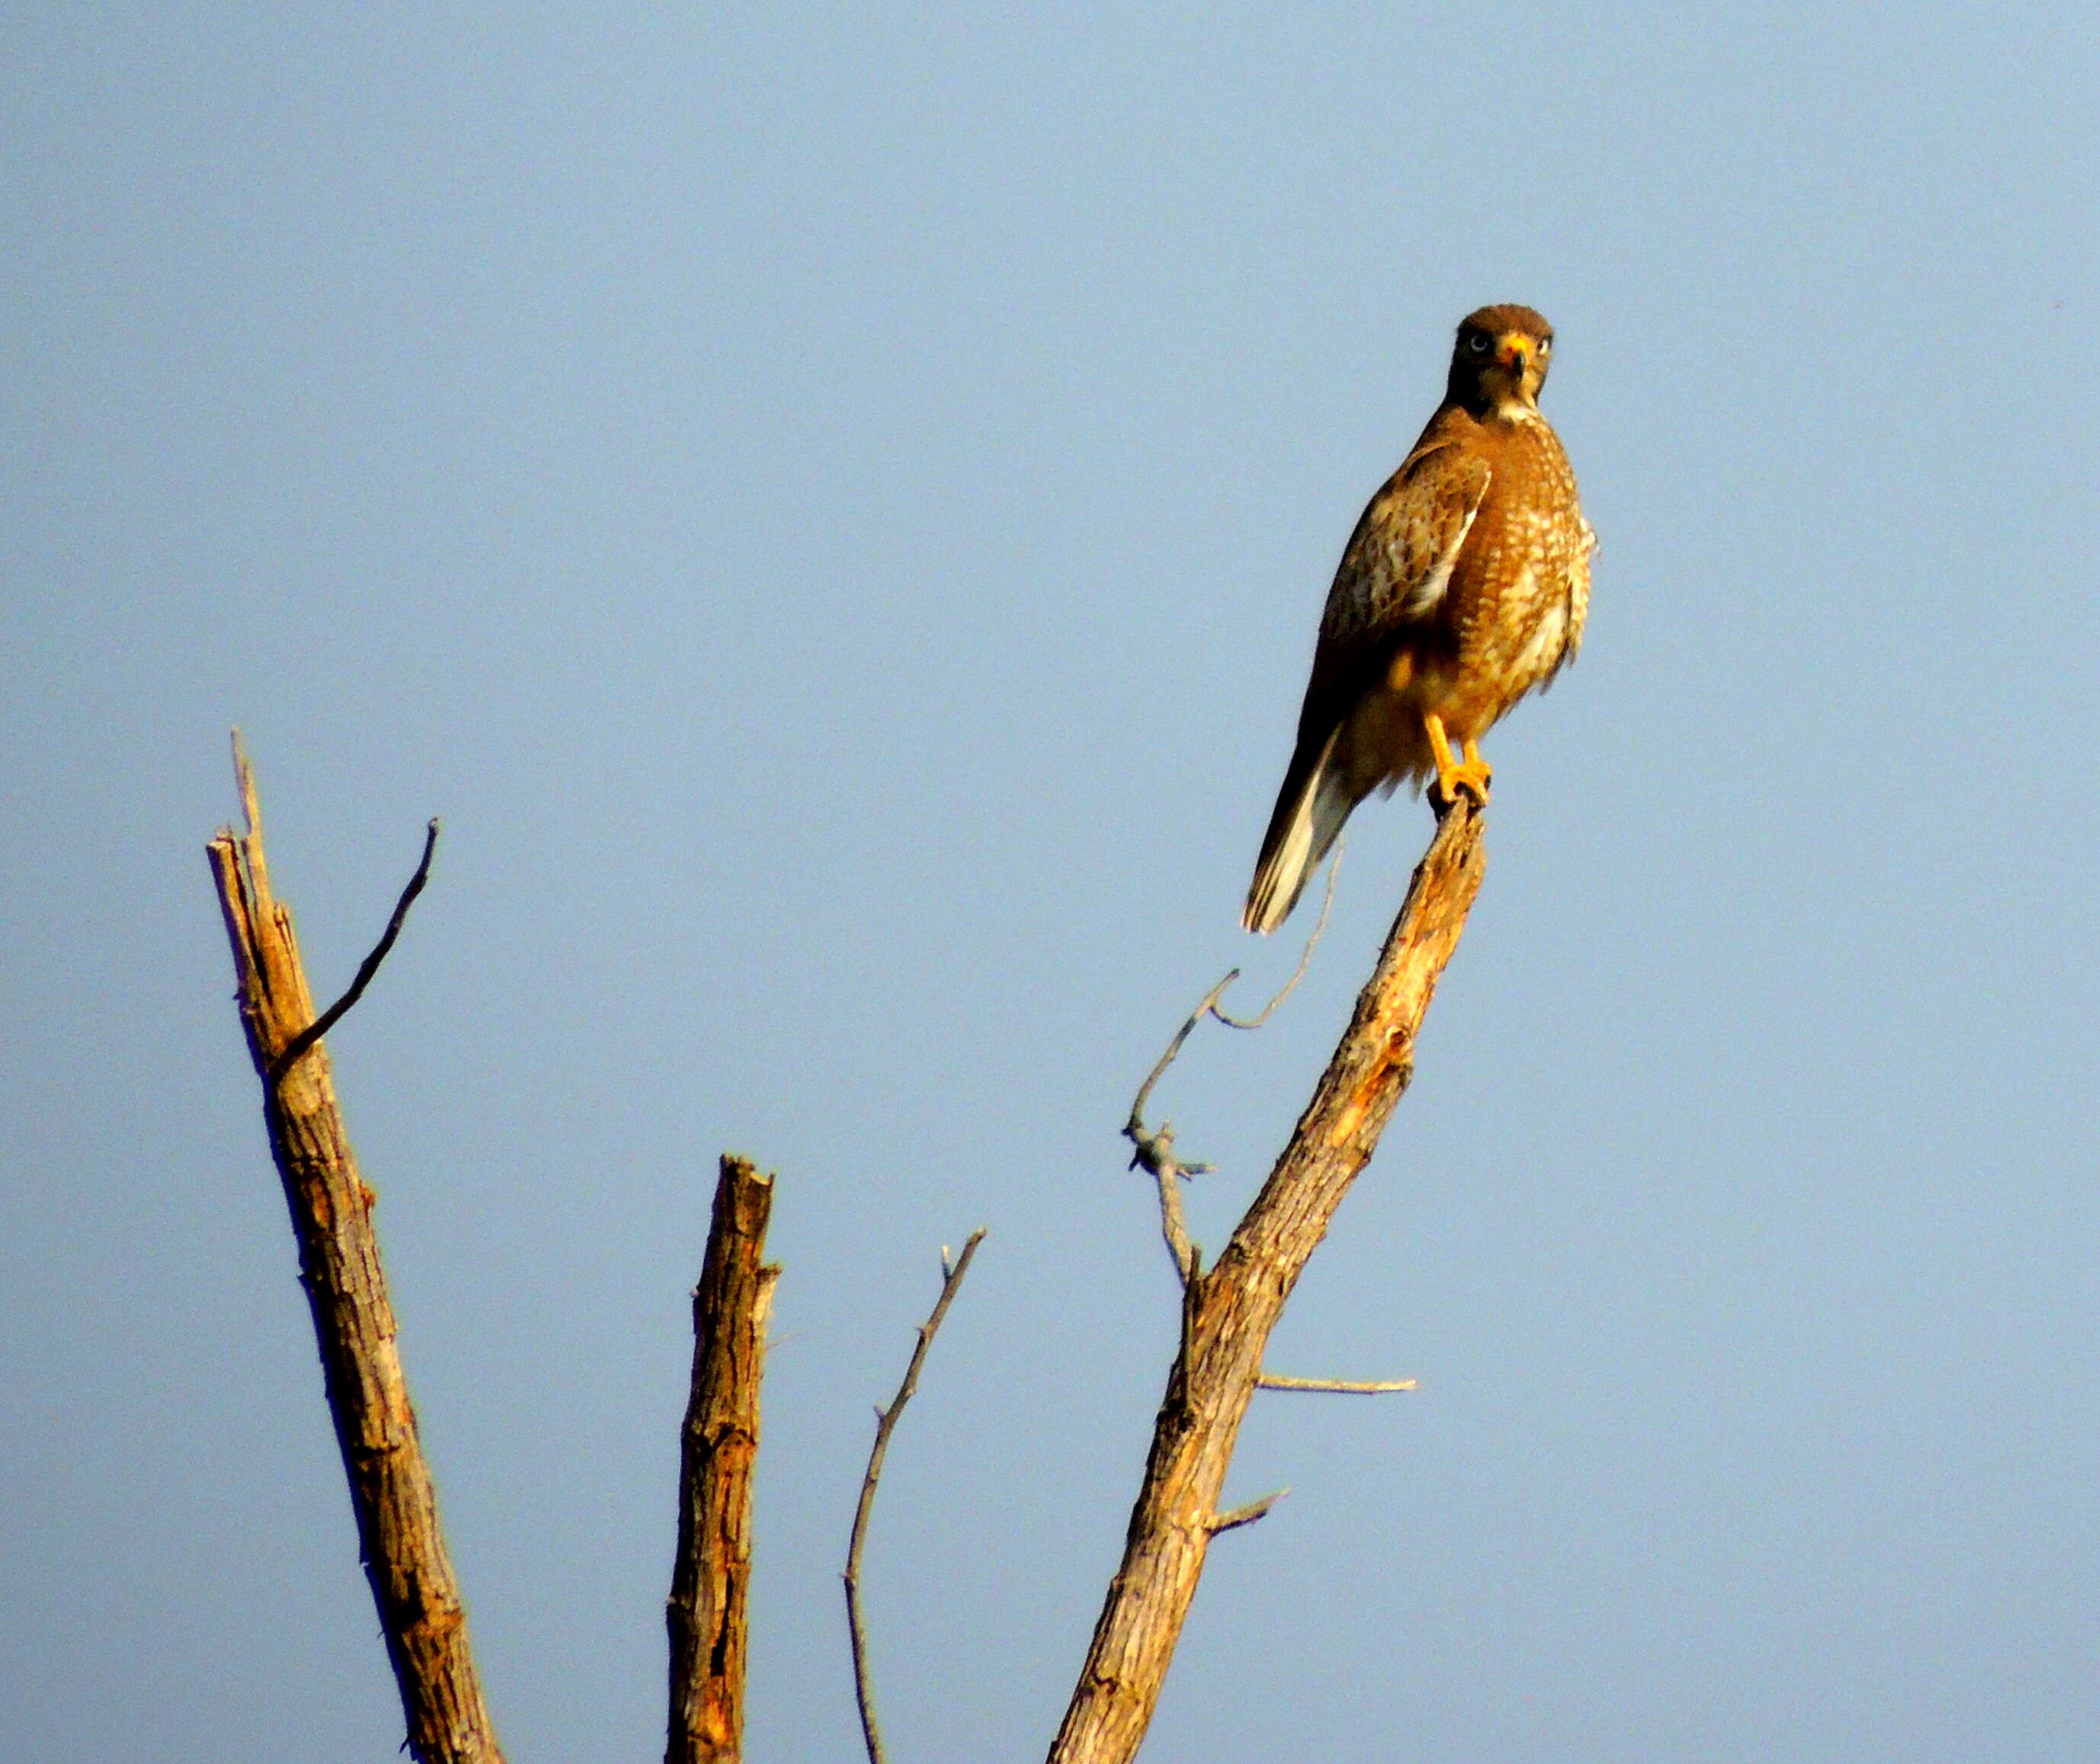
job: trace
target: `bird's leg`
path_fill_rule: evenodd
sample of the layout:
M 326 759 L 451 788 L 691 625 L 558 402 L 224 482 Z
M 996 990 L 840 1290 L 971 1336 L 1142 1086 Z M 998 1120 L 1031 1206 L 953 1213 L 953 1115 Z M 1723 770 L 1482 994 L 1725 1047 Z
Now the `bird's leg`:
M 1453 755 L 1440 716 L 1425 712 L 1423 720 L 1437 770 L 1436 794 L 1447 805 L 1456 801 L 1456 791 L 1463 787 L 1484 806 L 1487 800 L 1490 774 L 1489 767 L 1480 754 L 1476 741 L 1468 737 L 1463 743 L 1464 759 L 1462 764 Z

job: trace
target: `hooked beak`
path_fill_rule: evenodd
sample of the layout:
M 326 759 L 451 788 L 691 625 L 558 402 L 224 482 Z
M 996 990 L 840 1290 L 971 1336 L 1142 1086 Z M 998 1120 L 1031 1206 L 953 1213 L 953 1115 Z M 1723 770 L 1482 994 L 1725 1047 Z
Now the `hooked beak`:
M 1520 382 L 1529 366 L 1531 346 L 1529 338 L 1516 333 L 1509 333 L 1498 339 L 1498 361 L 1515 369 Z

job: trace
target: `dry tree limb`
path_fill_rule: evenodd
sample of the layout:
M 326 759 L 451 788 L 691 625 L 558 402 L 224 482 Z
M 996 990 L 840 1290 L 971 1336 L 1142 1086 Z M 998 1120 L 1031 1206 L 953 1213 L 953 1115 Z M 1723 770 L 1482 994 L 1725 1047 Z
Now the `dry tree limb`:
M 743 1697 L 748 1650 L 752 1484 L 757 1447 L 765 1329 L 779 1269 L 761 1262 L 772 1202 L 773 1180 L 740 1157 L 722 1156 L 703 1272 L 693 1296 L 695 1344 L 689 1404 L 682 1428 L 678 1535 L 667 1620 L 669 1638 L 669 1713 L 666 1764 L 734 1764 L 742 1755 Z
M 1260 1379 L 1264 1347 L 1288 1298 L 1355 1177 L 1368 1161 L 1411 1074 L 1414 1037 L 1479 890 L 1484 865 L 1482 809 L 1462 795 L 1442 816 L 1352 1019 L 1286 1148 L 1212 1268 L 1187 1279 L 1182 1343 L 1171 1371 L 1119 1568 L 1112 1581 L 1077 1687 L 1048 1757 L 1052 1764 L 1127 1764 L 1143 1740 L 1204 1564 L 1208 1543 L 1222 1521 L 1246 1522 L 1251 1509 L 1220 1514 L 1216 1504 L 1246 1409 Z
M 885 1764 L 874 1706 L 871 1671 L 859 1589 L 862 1557 L 876 1493 L 892 1434 L 902 1411 L 915 1393 L 927 1354 L 986 1231 L 982 1227 L 973 1233 L 952 1264 L 944 1246 L 942 1255 L 943 1287 L 928 1321 L 918 1328 L 915 1347 L 902 1383 L 889 1406 L 876 1409 L 877 1427 L 852 1528 L 844 1581 L 858 1704 L 870 1764 Z
M 403 1703 L 408 1750 L 418 1764 L 501 1764 L 501 1758 L 470 1648 L 465 1612 L 441 1530 L 434 1484 L 421 1447 L 398 1349 L 397 1332 L 371 1216 L 375 1196 L 361 1180 L 351 1153 L 288 909 L 271 893 L 253 774 L 236 734 L 234 761 L 247 824 L 244 836 L 224 828 L 207 847 L 235 959 L 240 1015 L 262 1086 L 268 1139 L 288 1202 L 367 1573 Z M 329 1023 L 349 1008 L 377 970 L 427 872 L 436 830 L 433 822 L 420 867 L 382 939 Z

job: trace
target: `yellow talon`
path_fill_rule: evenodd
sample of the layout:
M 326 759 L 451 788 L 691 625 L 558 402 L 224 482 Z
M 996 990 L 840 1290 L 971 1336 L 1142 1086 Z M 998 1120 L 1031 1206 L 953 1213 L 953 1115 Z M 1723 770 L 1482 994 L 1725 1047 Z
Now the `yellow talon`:
M 1456 802 L 1456 792 L 1462 788 L 1472 796 L 1477 803 L 1485 805 L 1488 798 L 1491 774 L 1475 739 L 1468 737 L 1463 743 L 1463 763 L 1454 756 L 1440 717 L 1434 713 L 1424 713 L 1424 724 L 1436 765 L 1437 777 L 1433 795 L 1446 805 Z

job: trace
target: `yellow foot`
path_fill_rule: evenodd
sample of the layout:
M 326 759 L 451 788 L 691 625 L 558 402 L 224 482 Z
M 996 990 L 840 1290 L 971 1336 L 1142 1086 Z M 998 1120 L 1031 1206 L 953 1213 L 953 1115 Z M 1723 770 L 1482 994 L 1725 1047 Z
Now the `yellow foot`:
M 1485 805 L 1488 799 L 1491 773 L 1474 739 L 1464 740 L 1462 763 L 1453 755 L 1440 717 L 1427 712 L 1423 719 L 1436 765 L 1437 778 L 1432 790 L 1432 801 L 1441 808 L 1455 804 L 1457 792 L 1462 789 L 1471 795 L 1478 804 Z

